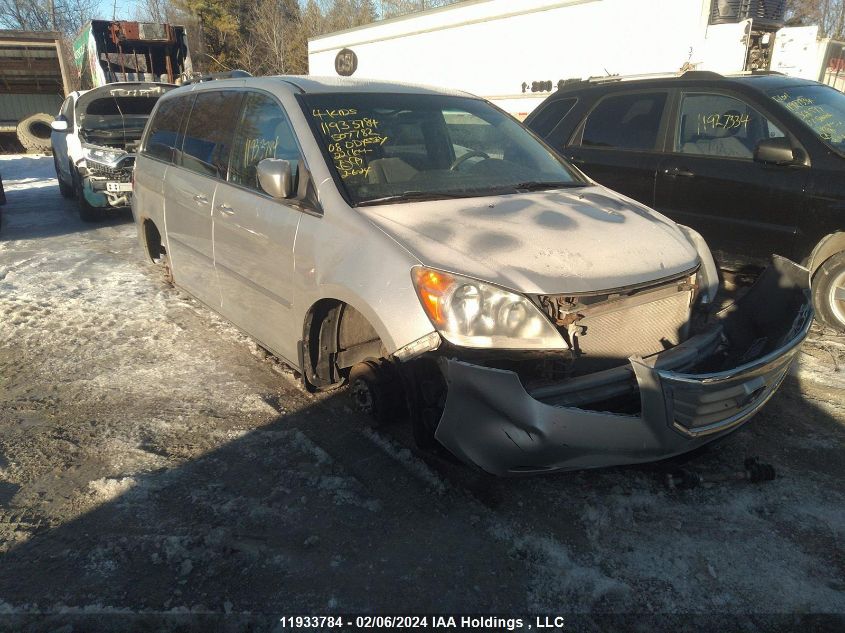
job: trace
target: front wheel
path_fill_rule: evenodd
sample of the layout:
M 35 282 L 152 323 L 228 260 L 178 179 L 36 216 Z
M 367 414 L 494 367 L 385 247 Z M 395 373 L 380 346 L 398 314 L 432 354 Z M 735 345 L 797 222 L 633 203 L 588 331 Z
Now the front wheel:
M 101 209 L 90 205 L 85 197 L 84 190 L 84 186 L 80 178 L 77 178 L 76 183 L 76 194 L 78 202 L 80 219 L 85 222 L 96 222 L 102 220 L 104 216 L 104 211 Z
M 826 325 L 840 331 L 845 331 L 845 251 L 830 258 L 821 265 L 814 276 L 812 284 L 813 300 L 818 319 Z
M 402 416 L 402 403 L 403 399 L 402 384 L 395 369 L 390 362 L 383 359 L 372 359 L 354 365 L 350 370 L 348 378 L 348 391 L 354 407 L 361 413 L 368 417 L 371 425 L 375 427 L 380 427 Z
M 57 157 L 54 154 L 54 167 L 57 175 L 57 179 L 60 193 L 62 197 L 69 198 L 73 198 L 75 194 L 73 186 L 69 185 L 63 180 L 61 172 L 58 165 Z

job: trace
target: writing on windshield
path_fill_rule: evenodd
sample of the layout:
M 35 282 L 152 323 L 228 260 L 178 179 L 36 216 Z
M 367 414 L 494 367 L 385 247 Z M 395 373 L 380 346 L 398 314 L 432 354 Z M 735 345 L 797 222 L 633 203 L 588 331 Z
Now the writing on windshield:
M 357 108 L 318 109 L 314 108 L 311 115 L 319 121 L 320 129 L 326 139 L 330 141 L 328 150 L 341 178 L 345 179 L 357 176 L 369 176 L 370 169 L 365 156 L 372 153 L 372 146 L 383 146 L 389 138 L 379 130 L 380 122 L 373 117 L 359 116 Z
M 806 86 L 800 90 L 795 89 L 791 90 L 787 89 L 771 95 L 772 99 L 800 118 L 823 140 L 829 143 L 838 144 L 845 144 L 845 98 L 840 93 L 839 104 L 834 101 L 834 97 L 826 91 L 819 93 L 818 89 L 822 86 Z

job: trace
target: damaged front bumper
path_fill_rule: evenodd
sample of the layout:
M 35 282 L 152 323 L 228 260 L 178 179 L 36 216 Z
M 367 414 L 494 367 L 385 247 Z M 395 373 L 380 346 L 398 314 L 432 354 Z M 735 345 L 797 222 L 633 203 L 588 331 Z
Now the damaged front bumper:
M 719 313 L 716 323 L 678 346 L 648 358 L 630 358 L 628 365 L 527 391 L 516 373 L 442 357 L 441 366 L 448 388 L 444 411 L 434 434 L 438 441 L 460 458 L 493 474 L 502 475 L 598 467 L 654 461 L 687 452 L 730 432 L 752 417 L 776 393 L 810 328 L 813 319 L 808 270 L 777 256 L 752 289 L 738 302 Z M 639 394 L 640 412 L 636 415 L 597 411 L 595 403 L 626 394 Z
M 99 162 L 89 159 L 85 161 L 84 166 L 80 165 L 79 172 L 82 185 L 82 192 L 88 204 L 94 207 L 103 208 L 120 208 L 130 205 L 133 188 L 132 181 L 132 174 L 135 158 L 134 154 L 124 153 L 119 159 L 109 162 Z

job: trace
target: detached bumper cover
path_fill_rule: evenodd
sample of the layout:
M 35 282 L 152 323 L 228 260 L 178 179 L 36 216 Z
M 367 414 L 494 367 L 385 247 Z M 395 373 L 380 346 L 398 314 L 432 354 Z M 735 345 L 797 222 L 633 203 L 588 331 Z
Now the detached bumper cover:
M 776 393 L 812 324 L 808 270 L 778 256 L 753 288 L 736 304 L 723 311 L 713 329 L 672 350 L 646 359 L 630 358 L 628 366 L 579 379 L 596 393 L 619 394 L 627 390 L 640 392 L 641 414 L 628 415 L 587 410 L 559 404 L 579 399 L 567 382 L 528 393 L 515 373 L 450 359 L 440 361 L 448 386 L 447 404 L 434 436 L 456 456 L 491 473 L 500 475 L 598 467 L 653 461 L 687 452 L 734 430 L 750 418 Z M 708 366 L 708 372 L 696 372 L 697 366 Z

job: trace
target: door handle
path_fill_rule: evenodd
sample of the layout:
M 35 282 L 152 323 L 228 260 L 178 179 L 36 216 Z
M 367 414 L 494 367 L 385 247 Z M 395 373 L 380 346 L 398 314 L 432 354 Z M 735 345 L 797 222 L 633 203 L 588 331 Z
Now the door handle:
M 670 177 L 684 177 L 688 178 L 690 177 L 694 177 L 695 173 L 689 170 L 677 167 L 672 167 L 664 170 L 664 174 Z
M 234 215 L 234 209 L 229 205 L 224 203 L 220 203 L 222 204 L 217 205 L 217 209 L 222 213 L 226 215 Z
M 208 198 L 204 195 L 198 194 L 193 196 L 193 200 L 199 204 L 208 204 Z

